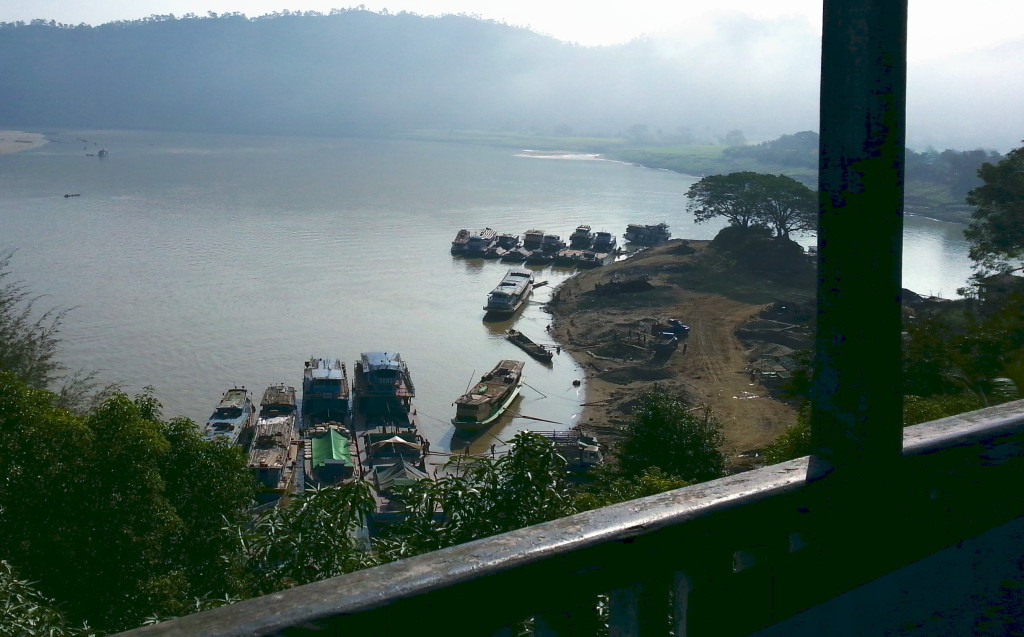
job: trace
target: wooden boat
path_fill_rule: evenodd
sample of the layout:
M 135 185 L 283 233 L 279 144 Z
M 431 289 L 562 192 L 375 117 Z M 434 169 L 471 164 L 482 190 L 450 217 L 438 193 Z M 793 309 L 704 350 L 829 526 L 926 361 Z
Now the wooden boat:
M 469 431 L 477 430 L 490 424 L 502 415 L 519 393 L 523 383 L 522 372 L 525 362 L 516 360 L 502 360 L 492 370 L 485 374 L 464 394 L 455 401 L 457 415 L 450 421 L 457 429 Z
M 451 254 L 456 255 L 466 255 L 471 241 L 475 236 L 476 246 L 483 242 L 485 246 L 497 240 L 497 232 L 490 228 L 486 228 L 478 230 L 472 230 L 463 228 L 458 231 L 451 245 Z
M 581 250 L 589 249 L 593 243 L 594 235 L 590 225 L 584 224 L 580 224 L 569 237 L 570 248 Z
M 298 440 L 295 434 L 296 392 L 294 386 L 274 385 L 267 388 L 262 398 L 260 414 L 255 426 L 254 436 L 249 452 L 248 466 L 264 489 L 261 501 L 273 500 L 294 491 L 297 463 L 302 461 L 299 457 Z
M 552 353 L 541 345 L 534 342 L 521 332 L 514 329 L 508 329 L 506 332 L 507 339 L 525 351 L 537 360 L 550 363 L 553 357 Z

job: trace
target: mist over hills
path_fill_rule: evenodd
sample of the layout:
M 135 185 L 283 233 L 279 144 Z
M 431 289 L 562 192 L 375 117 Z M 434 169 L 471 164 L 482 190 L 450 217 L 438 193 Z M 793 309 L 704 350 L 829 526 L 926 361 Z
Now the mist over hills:
M 581 47 L 509 25 L 462 16 L 425 17 L 407 13 L 389 15 L 360 10 L 344 10 L 325 15 L 277 15 L 251 19 L 239 14 L 201 18 L 153 17 L 145 20 L 76 27 L 44 22 L 0 24 L 0 125 L 5 127 L 112 128 L 272 134 L 377 135 L 416 129 L 470 129 L 589 136 L 631 136 L 666 142 L 717 142 L 730 130 L 742 130 L 750 142 L 817 127 L 819 38 L 807 25 L 791 20 L 764 21 L 736 15 L 686 34 L 644 39 L 613 47 Z M 908 143 L 1008 150 L 1024 137 L 1024 123 L 1012 100 L 991 92 L 991 83 L 1012 93 L 1020 81 L 1024 55 L 982 54 L 958 64 L 911 68 L 908 107 Z M 977 64 L 995 64 L 1006 73 L 999 76 Z

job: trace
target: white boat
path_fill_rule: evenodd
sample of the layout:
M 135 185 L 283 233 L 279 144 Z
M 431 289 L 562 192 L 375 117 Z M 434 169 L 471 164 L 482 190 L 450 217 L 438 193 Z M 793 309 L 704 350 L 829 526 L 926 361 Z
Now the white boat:
M 204 439 L 211 440 L 222 438 L 233 444 L 238 443 L 242 431 L 253 426 L 255 419 L 255 410 L 248 390 L 244 388 L 230 388 L 223 395 L 215 410 L 206 423 L 202 431 Z
M 513 360 L 502 360 L 492 370 L 485 374 L 464 394 L 455 401 L 457 415 L 450 421 L 457 429 L 471 431 L 487 426 L 503 414 L 519 393 L 523 383 L 522 374 L 525 362 Z
M 532 293 L 534 281 L 534 274 L 531 270 L 524 268 L 510 268 L 497 286 L 488 294 L 487 301 L 483 308 L 490 317 L 506 317 L 510 316 L 519 309 Z

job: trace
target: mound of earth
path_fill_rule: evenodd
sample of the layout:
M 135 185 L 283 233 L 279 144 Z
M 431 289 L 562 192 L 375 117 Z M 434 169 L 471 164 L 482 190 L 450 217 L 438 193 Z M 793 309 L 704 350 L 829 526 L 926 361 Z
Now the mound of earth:
M 727 452 L 739 467 L 751 461 L 738 455 L 764 447 L 796 420 L 795 406 L 773 398 L 770 389 L 760 382 L 760 372 L 773 357 L 785 357 L 807 333 L 785 321 L 790 318 L 778 308 L 805 307 L 813 298 L 812 283 L 787 284 L 758 279 L 753 274 L 731 271 L 703 241 L 674 240 L 597 269 L 582 271 L 565 282 L 556 290 L 547 310 L 553 315 L 553 336 L 587 372 L 586 395 L 580 422 L 603 438 L 613 437 L 632 413 L 638 395 L 656 385 L 681 396 L 695 407 L 708 404 L 722 423 Z M 654 359 L 651 344 L 651 325 L 665 323 L 672 317 L 690 326 L 689 334 L 667 358 Z

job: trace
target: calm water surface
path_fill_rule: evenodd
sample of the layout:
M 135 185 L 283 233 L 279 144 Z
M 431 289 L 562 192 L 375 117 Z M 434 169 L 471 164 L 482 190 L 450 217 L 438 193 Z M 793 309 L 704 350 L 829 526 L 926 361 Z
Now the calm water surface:
M 74 307 L 64 325 L 62 358 L 72 367 L 98 370 L 103 381 L 121 382 L 130 393 L 153 384 L 168 416 L 182 415 L 203 423 L 226 388 L 244 384 L 258 397 L 267 385 L 282 381 L 300 388 L 302 363 L 311 356 L 337 357 L 352 365 L 361 351 L 399 351 L 409 364 L 416 386 L 421 429 L 434 448 L 488 448 L 524 429 L 564 429 L 576 424 L 585 388 L 572 386 L 583 374 L 566 353 L 544 367 L 504 340 L 503 331 L 512 324 L 541 342 L 550 318 L 542 309 L 552 289 L 572 272 L 545 267 L 537 275 L 550 284 L 537 290 L 529 307 L 505 323 L 484 323 L 482 304 L 509 265 L 452 258 L 447 249 L 458 228 L 486 227 L 518 234 L 534 226 L 566 237 L 580 222 L 621 235 L 627 223 L 669 222 L 676 237 L 712 238 L 720 225 L 694 225 L 684 209 L 684 194 L 696 178 L 579 156 L 543 157 L 510 149 L 398 141 L 253 137 L 90 131 L 48 135 L 54 142 L 39 149 L 0 156 L 0 248 L 17 248 L 12 271 L 32 292 L 46 294 L 41 307 Z M 960 226 L 913 218 L 907 222 L 905 285 L 922 293 L 952 296 L 970 273 Z M 526 387 L 512 416 L 471 441 L 453 438 L 453 400 L 477 377 L 502 358 L 526 359 Z M 104 159 L 93 156 L 101 147 L 111 151 Z

